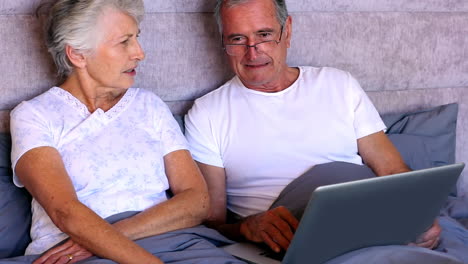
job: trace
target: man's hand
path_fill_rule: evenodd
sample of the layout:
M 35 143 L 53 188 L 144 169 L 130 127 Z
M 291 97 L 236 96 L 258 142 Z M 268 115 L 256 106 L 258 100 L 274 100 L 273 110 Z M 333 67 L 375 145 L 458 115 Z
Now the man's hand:
M 66 264 L 64 263 L 71 264 L 80 261 L 93 256 L 93 254 L 81 246 L 70 239 L 68 239 L 65 243 L 51 249 L 47 251 L 39 258 L 32 263 L 35 264 Z
M 240 226 L 240 232 L 246 239 L 255 242 L 265 242 L 270 248 L 276 252 L 287 249 L 292 239 L 299 222 L 285 207 L 281 206 L 262 213 L 250 216 L 243 220 Z
M 436 219 L 430 229 L 429 229 L 420 236 L 419 237 L 415 242 L 410 244 L 411 245 L 433 249 L 438 246 L 441 229 L 441 228 L 439 224 L 437 219 Z

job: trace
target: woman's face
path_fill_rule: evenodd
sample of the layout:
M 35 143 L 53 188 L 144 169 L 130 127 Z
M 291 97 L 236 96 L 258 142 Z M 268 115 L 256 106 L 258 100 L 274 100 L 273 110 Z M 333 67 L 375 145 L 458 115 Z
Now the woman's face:
M 127 89 L 133 85 L 136 74 L 136 69 L 138 62 L 144 59 L 145 55 L 138 40 L 139 30 L 138 23 L 130 16 L 117 10 L 110 9 L 105 11 L 98 21 L 96 30 L 98 38 L 96 47 L 90 54 L 85 55 L 86 65 L 86 69 L 89 76 L 91 84 L 98 88 L 112 88 Z

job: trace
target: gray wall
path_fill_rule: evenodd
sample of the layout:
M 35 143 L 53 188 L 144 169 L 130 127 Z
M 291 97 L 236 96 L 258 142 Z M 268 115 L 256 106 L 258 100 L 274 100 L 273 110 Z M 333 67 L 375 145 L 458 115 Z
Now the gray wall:
M 298 0 L 288 0 L 289 10 L 293 18 L 293 38 L 288 60 L 291 65 L 333 66 L 349 71 L 359 80 L 381 113 L 413 110 L 444 103 L 457 102 L 461 105 L 457 130 L 457 161 L 468 162 L 468 108 L 467 104 L 468 82 L 468 1 L 460 0 Z M 220 41 L 211 11 L 214 4 L 214 0 L 146 0 L 147 15 L 142 25 L 141 42 L 148 55 L 139 70 L 136 86 L 152 90 L 168 103 L 174 113 L 185 113 L 194 99 L 212 90 L 232 76 L 225 62 L 220 47 Z M 39 0 L 0 0 L 0 36 L 2 45 L 0 51 L 1 86 L 0 109 L 0 130 L 8 130 L 8 111 L 21 101 L 28 99 L 44 91 L 54 84 L 54 68 L 42 42 L 40 24 L 33 14 Z M 468 194 L 468 178 L 467 173 L 459 183 L 459 189 Z

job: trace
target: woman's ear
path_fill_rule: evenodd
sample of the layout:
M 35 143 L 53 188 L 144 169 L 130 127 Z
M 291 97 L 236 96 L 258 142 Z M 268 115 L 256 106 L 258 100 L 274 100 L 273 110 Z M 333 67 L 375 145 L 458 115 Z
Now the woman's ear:
M 65 48 L 66 54 L 69 60 L 75 67 L 80 68 L 84 68 L 86 65 L 86 60 L 84 54 L 81 52 L 80 52 L 68 45 L 67 44 Z

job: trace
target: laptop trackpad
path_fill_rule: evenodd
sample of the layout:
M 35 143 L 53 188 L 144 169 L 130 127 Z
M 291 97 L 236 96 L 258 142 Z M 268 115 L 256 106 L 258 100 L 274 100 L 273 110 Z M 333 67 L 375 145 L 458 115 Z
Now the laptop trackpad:
M 266 246 L 262 247 L 251 243 L 236 243 L 222 247 L 223 249 L 232 255 L 250 263 L 265 264 L 280 264 L 282 258 L 285 254 L 276 253 L 270 250 Z

